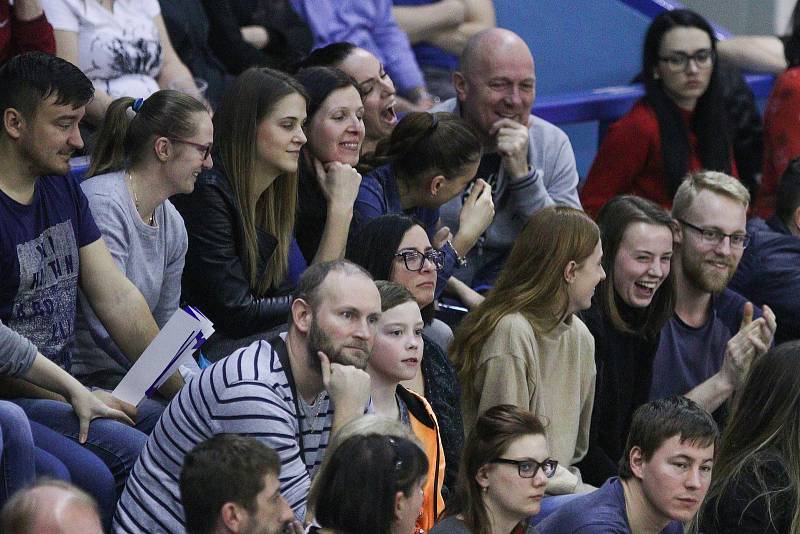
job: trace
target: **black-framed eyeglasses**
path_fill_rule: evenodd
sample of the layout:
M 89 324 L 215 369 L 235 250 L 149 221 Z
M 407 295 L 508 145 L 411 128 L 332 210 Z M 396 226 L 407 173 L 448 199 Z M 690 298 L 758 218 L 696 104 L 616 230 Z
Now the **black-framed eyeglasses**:
M 704 243 L 710 246 L 717 246 L 727 237 L 730 241 L 730 246 L 733 248 L 742 249 L 746 248 L 750 241 L 750 235 L 743 233 L 739 233 L 727 234 L 716 229 L 699 227 L 679 218 L 678 222 L 699 233 Z
M 423 253 L 416 250 L 406 250 L 395 254 L 395 258 L 402 258 L 406 269 L 410 271 L 419 272 L 423 269 L 426 258 L 434 267 L 438 271 L 442 269 L 444 265 L 444 253 L 437 249 L 430 249 Z
M 675 52 L 668 56 L 658 56 L 659 61 L 666 63 L 669 70 L 674 73 L 683 72 L 687 69 L 690 61 L 694 61 L 697 68 L 703 70 L 710 68 L 713 64 L 715 59 L 715 51 L 711 49 L 702 49 L 690 55 L 682 52 Z
M 517 466 L 519 476 L 522 478 L 534 478 L 540 467 L 547 478 L 552 478 L 556 471 L 558 464 L 558 460 L 549 459 L 539 462 L 532 460 L 517 460 L 502 458 L 497 458 L 488 463 L 504 464 L 508 464 Z
M 210 143 L 206 145 L 192 142 L 183 139 L 177 138 L 168 137 L 171 141 L 189 145 L 194 147 L 203 153 L 203 160 L 207 159 L 211 152 L 214 143 Z

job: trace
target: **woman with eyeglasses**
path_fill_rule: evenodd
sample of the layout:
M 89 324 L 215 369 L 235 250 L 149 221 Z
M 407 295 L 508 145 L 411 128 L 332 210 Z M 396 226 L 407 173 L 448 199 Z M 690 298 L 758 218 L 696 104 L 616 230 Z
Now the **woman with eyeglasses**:
M 200 310 L 214 322 L 215 334 L 203 348 L 204 355 L 213 360 L 226 356 L 236 349 L 263 337 L 268 330 L 285 323 L 291 301 L 290 293 L 297 278 L 306 265 L 293 238 L 297 189 L 297 173 L 300 150 L 307 140 L 302 128 L 306 115 L 306 94 L 301 85 L 285 73 L 265 68 L 252 68 L 243 73 L 228 87 L 214 116 L 214 167 L 200 175 L 194 193 L 173 198 L 186 224 L 189 242 L 182 282 L 183 300 Z
M 120 98 L 111 103 L 99 133 L 88 175 L 92 177 L 81 184 L 98 226 L 116 264 L 143 295 L 159 327 L 163 327 L 180 305 L 180 284 L 187 247 L 187 232 L 182 218 L 168 198 L 177 194 L 192 193 L 199 173 L 213 165 L 210 154 L 213 138 L 212 119 L 204 105 L 190 96 L 173 90 L 160 90 L 146 99 Z M 76 324 L 76 344 L 73 354 L 71 371 L 85 384 L 112 390 L 132 366 L 100 322 L 82 294 Z M 161 413 L 162 407 L 155 412 L 144 431 L 149 433 Z
M 316 475 L 314 497 L 308 505 L 314 511 L 315 523 L 307 532 L 314 534 L 341 534 L 364 533 L 387 534 L 422 534 L 415 525 L 423 502 L 428 460 L 421 447 L 408 438 L 377 434 L 353 435 L 341 442 L 326 460 L 325 467 Z
M 399 283 L 409 290 L 421 310 L 421 316 L 425 325 L 432 323 L 434 311 L 433 304 L 437 273 L 444 265 L 444 254 L 432 246 L 426 232 L 418 222 L 405 215 L 390 214 L 377 217 L 365 225 L 355 236 L 347 252 L 346 258 L 363 267 L 377 280 L 385 280 Z M 446 502 L 455 480 L 460 452 L 463 445 L 463 425 L 459 403 L 460 389 L 455 371 L 445 352 L 423 332 L 422 360 L 419 371 L 414 377 L 403 382 L 403 386 L 424 397 L 431 406 L 438 422 L 446 460 L 445 480 L 443 494 Z
M 491 407 L 478 418 L 463 451 L 455 496 L 448 504 L 442 520 L 432 529 L 431 534 L 534 534 L 536 527 L 530 526 L 527 520 L 539 512 L 548 481 L 557 472 L 558 462 L 550 457 L 544 429 L 540 419 L 527 410 L 513 405 L 504 404 Z
M 493 219 L 494 211 L 491 188 L 481 179 L 476 181 L 461 210 L 458 232 L 452 236 L 447 228 L 440 229 L 439 208 L 454 197 L 461 194 L 476 174 L 482 153 L 480 141 L 472 128 L 457 115 L 441 112 L 437 113 L 415 112 L 407 115 L 400 121 L 389 137 L 379 143 L 374 153 L 361 165 L 372 170 L 363 177 L 355 204 L 355 215 L 351 232 L 370 220 L 386 213 L 404 213 L 422 221 L 433 244 L 445 254 L 445 267 L 440 271 L 436 291 L 437 297 L 441 294 L 452 275 Z M 464 294 L 464 302 L 478 303 L 482 298 L 454 280 L 455 290 Z
M 664 12 L 655 18 L 648 29 L 644 43 L 642 74 L 646 94 L 631 110 L 610 128 L 598 151 L 586 182 L 580 193 L 581 202 L 585 210 L 593 215 L 610 199 L 621 194 L 632 194 L 649 199 L 668 209 L 678 186 L 687 173 L 704 169 L 736 174 L 716 63 L 716 38 L 710 24 L 699 15 L 689 10 L 673 10 Z
M 595 288 L 606 276 L 601 262 L 603 253 L 599 228 L 584 212 L 566 206 L 550 206 L 532 215 L 516 240 L 503 270 L 483 303 L 467 315 L 456 330 L 449 354 L 455 365 L 463 388 L 461 403 L 466 435 L 470 433 L 481 413 L 498 404 L 513 404 L 549 420 L 548 446 L 551 454 L 562 466 L 547 486 L 548 495 L 570 494 L 587 490 L 575 465 L 586 455 L 595 387 L 594 339 L 585 325 L 575 314 L 590 307 Z

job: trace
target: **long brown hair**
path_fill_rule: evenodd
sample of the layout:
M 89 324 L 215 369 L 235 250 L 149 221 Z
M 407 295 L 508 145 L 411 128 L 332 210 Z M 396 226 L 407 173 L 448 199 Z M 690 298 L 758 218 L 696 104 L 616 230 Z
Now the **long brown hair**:
M 544 426 L 539 418 L 526 409 L 507 404 L 501 404 L 489 408 L 478 418 L 475 426 L 467 440 L 461 456 L 461 462 L 454 496 L 445 509 L 443 516 L 460 516 L 472 534 L 491 534 L 490 521 L 483 499 L 481 488 L 476 479 L 479 470 L 490 462 L 504 455 L 513 441 L 527 435 L 545 435 Z
M 110 104 L 97 137 L 97 142 L 92 154 L 88 177 L 134 165 L 141 160 L 148 144 L 155 137 L 161 136 L 176 139 L 189 138 L 197 132 L 197 124 L 192 115 L 207 112 L 203 104 L 194 98 L 178 91 L 170 90 L 161 90 L 154 93 L 140 104 L 132 118 L 128 113 L 128 109 L 133 107 L 136 99 L 129 97 L 118 98 Z
M 449 353 L 459 374 L 462 385 L 469 384 L 467 394 L 474 394 L 473 376 L 484 344 L 504 316 L 520 312 L 531 324 L 535 332 L 545 333 L 550 331 L 566 318 L 569 302 L 564 270 L 570 260 L 580 264 L 592 254 L 600 238 L 599 229 L 589 216 L 579 210 L 564 206 L 551 206 L 541 210 L 531 217 L 517 238 L 493 289 L 479 307 L 466 316 L 456 331 Z
M 614 264 L 626 231 L 629 226 L 637 222 L 666 227 L 672 234 L 673 230 L 673 220 L 668 213 L 652 201 L 632 195 L 614 197 L 600 209 L 597 222 L 600 228 L 604 250 L 603 265 L 607 278 L 599 284 L 596 294 L 596 298 L 604 316 L 608 318 L 615 329 L 630 334 L 640 335 L 648 339 L 653 339 L 673 314 L 675 298 L 675 277 L 672 269 L 660 286 L 646 310 L 643 324 L 637 327 L 628 323 L 621 315 L 616 299 Z
M 737 395 L 722 437 L 720 450 L 714 465 L 712 479 L 701 514 L 705 520 L 718 516 L 719 501 L 726 497 L 727 492 L 733 490 L 738 480 L 745 478 L 762 491 L 767 503 L 767 515 L 771 518 L 776 501 L 787 492 L 791 492 L 792 511 L 791 534 L 800 534 L 800 415 L 800 382 L 797 378 L 800 373 L 800 341 L 791 341 L 774 348 L 755 360 L 741 389 Z M 765 480 L 762 465 L 772 458 L 779 459 L 788 476 L 790 486 L 782 489 L 769 488 L 769 481 Z
M 308 100 L 302 86 L 287 74 L 267 68 L 250 68 L 237 77 L 225 93 L 219 107 L 214 116 L 215 164 L 224 170 L 233 189 L 242 214 L 248 259 L 250 286 L 257 296 L 263 296 L 269 288 L 279 284 L 284 280 L 288 271 L 288 257 L 294 223 L 297 198 L 297 178 L 295 174 L 279 176 L 254 203 L 252 195 L 257 179 L 255 171 L 257 154 L 256 142 L 259 123 L 270 113 L 278 101 L 291 94 L 299 94 Z M 259 253 L 256 228 L 260 228 L 277 238 L 278 244 L 268 263 L 263 276 L 259 279 L 256 267 Z

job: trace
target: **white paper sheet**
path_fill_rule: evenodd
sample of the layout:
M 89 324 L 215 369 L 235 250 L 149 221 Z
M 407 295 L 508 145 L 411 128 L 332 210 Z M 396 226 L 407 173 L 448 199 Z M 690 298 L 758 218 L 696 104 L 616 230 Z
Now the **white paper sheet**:
M 191 354 L 214 333 L 213 323 L 198 310 L 188 305 L 185 309 L 178 309 L 134 364 L 112 393 L 116 398 L 137 406 L 145 396 L 151 396 L 159 386 L 180 368 L 184 377 L 190 376 L 201 371 Z

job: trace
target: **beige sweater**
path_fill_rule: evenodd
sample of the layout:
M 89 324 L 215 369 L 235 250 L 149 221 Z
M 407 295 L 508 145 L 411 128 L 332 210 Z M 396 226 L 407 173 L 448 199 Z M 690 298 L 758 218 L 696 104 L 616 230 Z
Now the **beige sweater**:
M 547 491 L 550 495 L 586 491 L 592 488 L 581 483 L 579 471 L 573 465 L 583 458 L 587 450 L 595 387 L 594 339 L 584 323 L 575 315 L 545 335 L 537 335 L 528 320 L 522 314 L 514 313 L 504 317 L 483 346 L 472 386 L 465 384 L 462 393 L 462 408 L 466 436 L 472 429 L 478 416 L 490 407 L 500 404 L 511 404 L 526 408 L 538 416 L 543 416 L 546 427 L 546 435 L 551 457 L 559 462 L 559 470 L 549 482 Z

